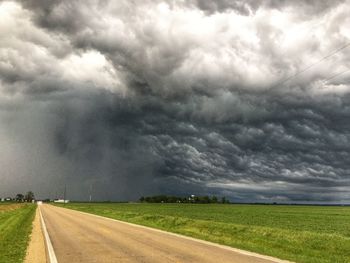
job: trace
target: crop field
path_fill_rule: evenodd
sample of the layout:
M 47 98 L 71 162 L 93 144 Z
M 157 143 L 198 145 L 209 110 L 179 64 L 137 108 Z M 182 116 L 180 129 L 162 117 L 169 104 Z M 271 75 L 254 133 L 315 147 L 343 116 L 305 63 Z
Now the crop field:
M 350 262 L 350 207 L 297 206 L 265 205 L 221 205 L 211 204 L 207 205 L 195 204 L 150 204 L 94 203 L 69 203 L 61 206 L 125 221 L 156 228 L 222 244 L 255 252 L 297 262 L 313 262 L 317 263 L 324 262 Z
M 23 262 L 25 255 L 34 216 L 35 212 L 36 206 L 31 204 L 13 204 L 9 203 L 7 204 L 0 204 L 0 263 L 14 263 Z

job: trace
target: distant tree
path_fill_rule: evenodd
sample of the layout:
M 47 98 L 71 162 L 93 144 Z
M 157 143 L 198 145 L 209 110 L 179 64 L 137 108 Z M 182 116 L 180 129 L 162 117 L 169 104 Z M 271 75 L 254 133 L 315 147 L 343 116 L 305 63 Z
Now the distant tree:
M 34 193 L 31 191 L 29 191 L 25 196 L 25 200 L 28 202 L 32 202 L 33 199 L 34 201 L 35 196 L 34 198 Z
M 19 202 L 23 202 L 24 198 L 24 195 L 22 194 L 17 194 L 15 198 L 16 201 Z
M 211 203 L 218 203 L 218 198 L 216 196 L 212 196 L 211 201 Z
M 209 196 L 199 196 L 198 198 L 198 202 L 204 204 L 210 203 L 210 199 Z
M 222 197 L 221 200 L 222 205 L 223 204 L 228 203 L 228 199 L 227 201 L 226 197 Z
M 147 197 L 142 196 L 139 200 L 140 202 L 153 203 L 193 203 L 202 204 L 215 203 L 219 203 L 219 201 L 218 197 L 214 196 L 198 196 L 192 195 L 189 197 L 167 196 L 169 195 L 156 195 L 154 196 L 145 196 Z M 222 203 L 229 203 L 229 200 L 228 200 L 224 197 L 220 199 L 221 204 Z

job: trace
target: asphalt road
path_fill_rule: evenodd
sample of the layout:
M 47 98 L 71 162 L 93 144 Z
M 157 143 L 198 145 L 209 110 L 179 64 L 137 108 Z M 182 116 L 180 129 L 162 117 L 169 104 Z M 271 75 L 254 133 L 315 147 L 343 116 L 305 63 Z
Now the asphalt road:
M 78 212 L 73 210 L 47 205 L 42 205 L 41 210 L 58 262 L 58 263 L 93 262 L 103 263 L 112 262 L 130 262 L 135 263 L 148 262 L 153 263 L 178 262 L 205 263 L 209 262 L 222 263 L 230 262 L 231 263 L 258 263 L 279 262 L 273 260 L 260 258 L 250 255 L 243 254 L 223 247 L 212 245 L 162 232 L 155 230 L 131 225 Z

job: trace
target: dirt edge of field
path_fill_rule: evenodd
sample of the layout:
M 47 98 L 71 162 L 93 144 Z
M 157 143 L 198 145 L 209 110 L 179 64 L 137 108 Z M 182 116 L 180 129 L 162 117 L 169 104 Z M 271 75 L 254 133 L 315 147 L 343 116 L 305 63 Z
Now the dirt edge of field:
M 24 204 L 22 203 L 10 203 L 6 204 L 5 202 L 5 204 L 0 206 L 0 212 L 4 212 L 14 210 L 21 208 Z
M 40 219 L 39 208 L 37 208 L 35 217 L 33 223 L 32 233 L 31 233 L 29 245 L 27 249 L 26 257 L 24 263 L 46 263 L 47 261 L 45 244 L 44 235 L 43 233 Z

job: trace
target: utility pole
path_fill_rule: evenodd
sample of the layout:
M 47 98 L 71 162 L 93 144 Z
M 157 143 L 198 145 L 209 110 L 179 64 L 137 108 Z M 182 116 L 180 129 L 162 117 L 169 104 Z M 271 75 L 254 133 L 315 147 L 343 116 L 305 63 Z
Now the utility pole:
M 65 183 L 64 192 L 64 205 L 66 202 L 66 185 Z

